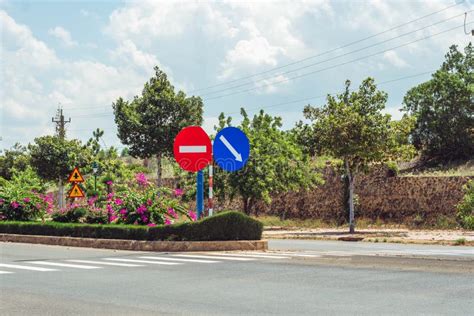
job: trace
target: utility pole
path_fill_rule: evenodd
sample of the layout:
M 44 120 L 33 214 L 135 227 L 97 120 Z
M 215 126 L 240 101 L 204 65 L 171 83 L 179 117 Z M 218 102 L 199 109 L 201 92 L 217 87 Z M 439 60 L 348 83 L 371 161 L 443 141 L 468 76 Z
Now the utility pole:
M 56 123 L 56 132 L 58 137 L 62 140 L 66 139 L 65 138 L 66 131 L 65 128 L 65 124 L 71 122 L 71 118 L 70 118 L 66 121 L 65 121 L 63 113 L 63 109 L 59 105 L 57 112 L 56 117 L 53 117 L 52 120 L 53 123 Z
M 65 127 L 66 123 L 70 123 L 71 122 L 71 118 L 70 117 L 67 121 L 64 119 L 63 110 L 59 104 L 56 116 L 52 118 L 52 122 L 57 124 L 56 125 L 56 133 L 58 137 L 62 140 L 64 140 L 66 135 L 66 131 Z M 64 199 L 64 190 L 63 179 L 60 178 L 58 182 L 58 201 L 59 207 L 60 209 L 64 207 L 65 206 Z

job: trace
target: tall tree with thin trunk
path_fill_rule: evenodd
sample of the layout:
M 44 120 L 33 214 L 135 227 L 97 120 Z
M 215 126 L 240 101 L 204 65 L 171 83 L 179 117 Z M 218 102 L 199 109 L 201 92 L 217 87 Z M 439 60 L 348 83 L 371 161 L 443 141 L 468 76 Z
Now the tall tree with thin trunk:
M 183 91 L 176 92 L 164 72 L 155 66 L 155 75 L 144 86 L 141 96 L 137 96 L 129 102 L 120 97 L 113 105 L 115 119 L 118 129 L 118 136 L 122 143 L 129 146 L 129 155 L 136 157 L 145 158 L 157 157 L 157 185 L 162 186 L 162 161 L 164 157 L 172 156 L 174 139 L 182 128 L 191 125 L 202 125 L 203 103 L 200 97 L 187 97 Z
M 362 82 L 357 91 L 350 92 L 350 80 L 346 81 L 344 93 L 336 96 L 328 95 L 326 104 L 319 108 L 309 106 L 305 107 L 304 113 L 306 118 L 312 120 L 311 130 L 315 141 L 311 143 L 318 147 L 314 151 L 331 155 L 344 161 L 345 175 L 348 181 L 349 191 L 349 224 L 351 233 L 355 232 L 354 209 L 355 192 L 354 183 L 358 174 L 367 170 L 369 165 L 382 162 L 389 159 L 399 150 L 400 143 L 398 139 L 399 133 L 394 128 L 389 114 L 383 114 L 387 97 L 386 93 L 378 90 L 372 78 L 368 78 Z

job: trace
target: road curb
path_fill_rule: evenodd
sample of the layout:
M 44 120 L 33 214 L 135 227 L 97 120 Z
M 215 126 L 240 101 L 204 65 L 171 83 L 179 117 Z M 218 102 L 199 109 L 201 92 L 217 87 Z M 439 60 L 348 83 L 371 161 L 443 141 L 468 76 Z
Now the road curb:
M 268 250 L 268 242 L 265 240 L 248 240 L 226 241 L 148 241 L 130 240 L 85 238 L 31 235 L 5 234 L 0 234 L 0 242 L 7 242 L 26 243 L 52 245 L 76 247 L 99 248 L 121 250 L 146 251 L 159 251 L 174 252 L 197 251 L 208 251 L 257 250 Z

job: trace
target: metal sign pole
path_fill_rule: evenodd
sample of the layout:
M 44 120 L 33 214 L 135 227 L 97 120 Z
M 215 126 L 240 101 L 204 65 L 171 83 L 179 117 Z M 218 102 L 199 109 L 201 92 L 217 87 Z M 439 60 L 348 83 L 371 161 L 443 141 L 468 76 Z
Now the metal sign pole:
M 197 186 L 196 205 L 197 217 L 199 220 L 202 216 L 203 211 L 204 207 L 204 177 L 203 170 L 199 170 L 197 173 Z
M 209 206 L 209 216 L 212 216 L 213 214 L 213 167 L 212 162 L 209 166 L 209 198 L 208 202 Z

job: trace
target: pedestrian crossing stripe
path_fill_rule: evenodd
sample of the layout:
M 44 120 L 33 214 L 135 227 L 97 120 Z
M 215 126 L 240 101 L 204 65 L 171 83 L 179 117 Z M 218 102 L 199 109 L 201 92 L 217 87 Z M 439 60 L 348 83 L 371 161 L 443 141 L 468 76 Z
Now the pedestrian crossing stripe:
M 201 263 L 219 263 L 219 261 L 208 260 L 196 259 L 189 259 L 177 258 L 161 257 L 157 257 L 143 256 L 138 258 L 145 259 L 155 260 L 172 261 L 182 262 Z
M 253 258 L 247 258 L 233 257 L 219 256 L 209 255 L 205 255 L 177 254 L 171 255 L 175 257 L 194 258 L 211 259 L 222 260 L 226 260 L 245 261 L 249 261 L 256 260 Z
M 38 267 L 25 266 L 13 264 L 6 264 L 0 263 L 0 267 L 6 268 L 17 269 L 28 270 L 42 272 L 57 271 L 59 270 L 54 269 Z
M 72 268 L 83 269 L 100 269 L 101 267 L 92 266 L 88 265 L 81 265 L 75 264 L 61 263 L 45 261 L 31 261 L 30 263 L 34 264 L 43 265 L 55 266 Z
M 172 262 L 161 262 L 157 261 L 141 260 L 132 259 L 114 258 L 105 258 L 105 260 L 117 261 L 126 262 L 144 263 L 162 265 L 179 265 L 182 263 Z
M 112 266 L 131 267 L 142 267 L 145 265 L 133 264 L 126 263 L 110 262 L 95 261 L 89 260 L 74 260 L 70 259 L 72 260 L 66 260 L 69 262 L 84 263 L 88 264 L 105 265 Z

